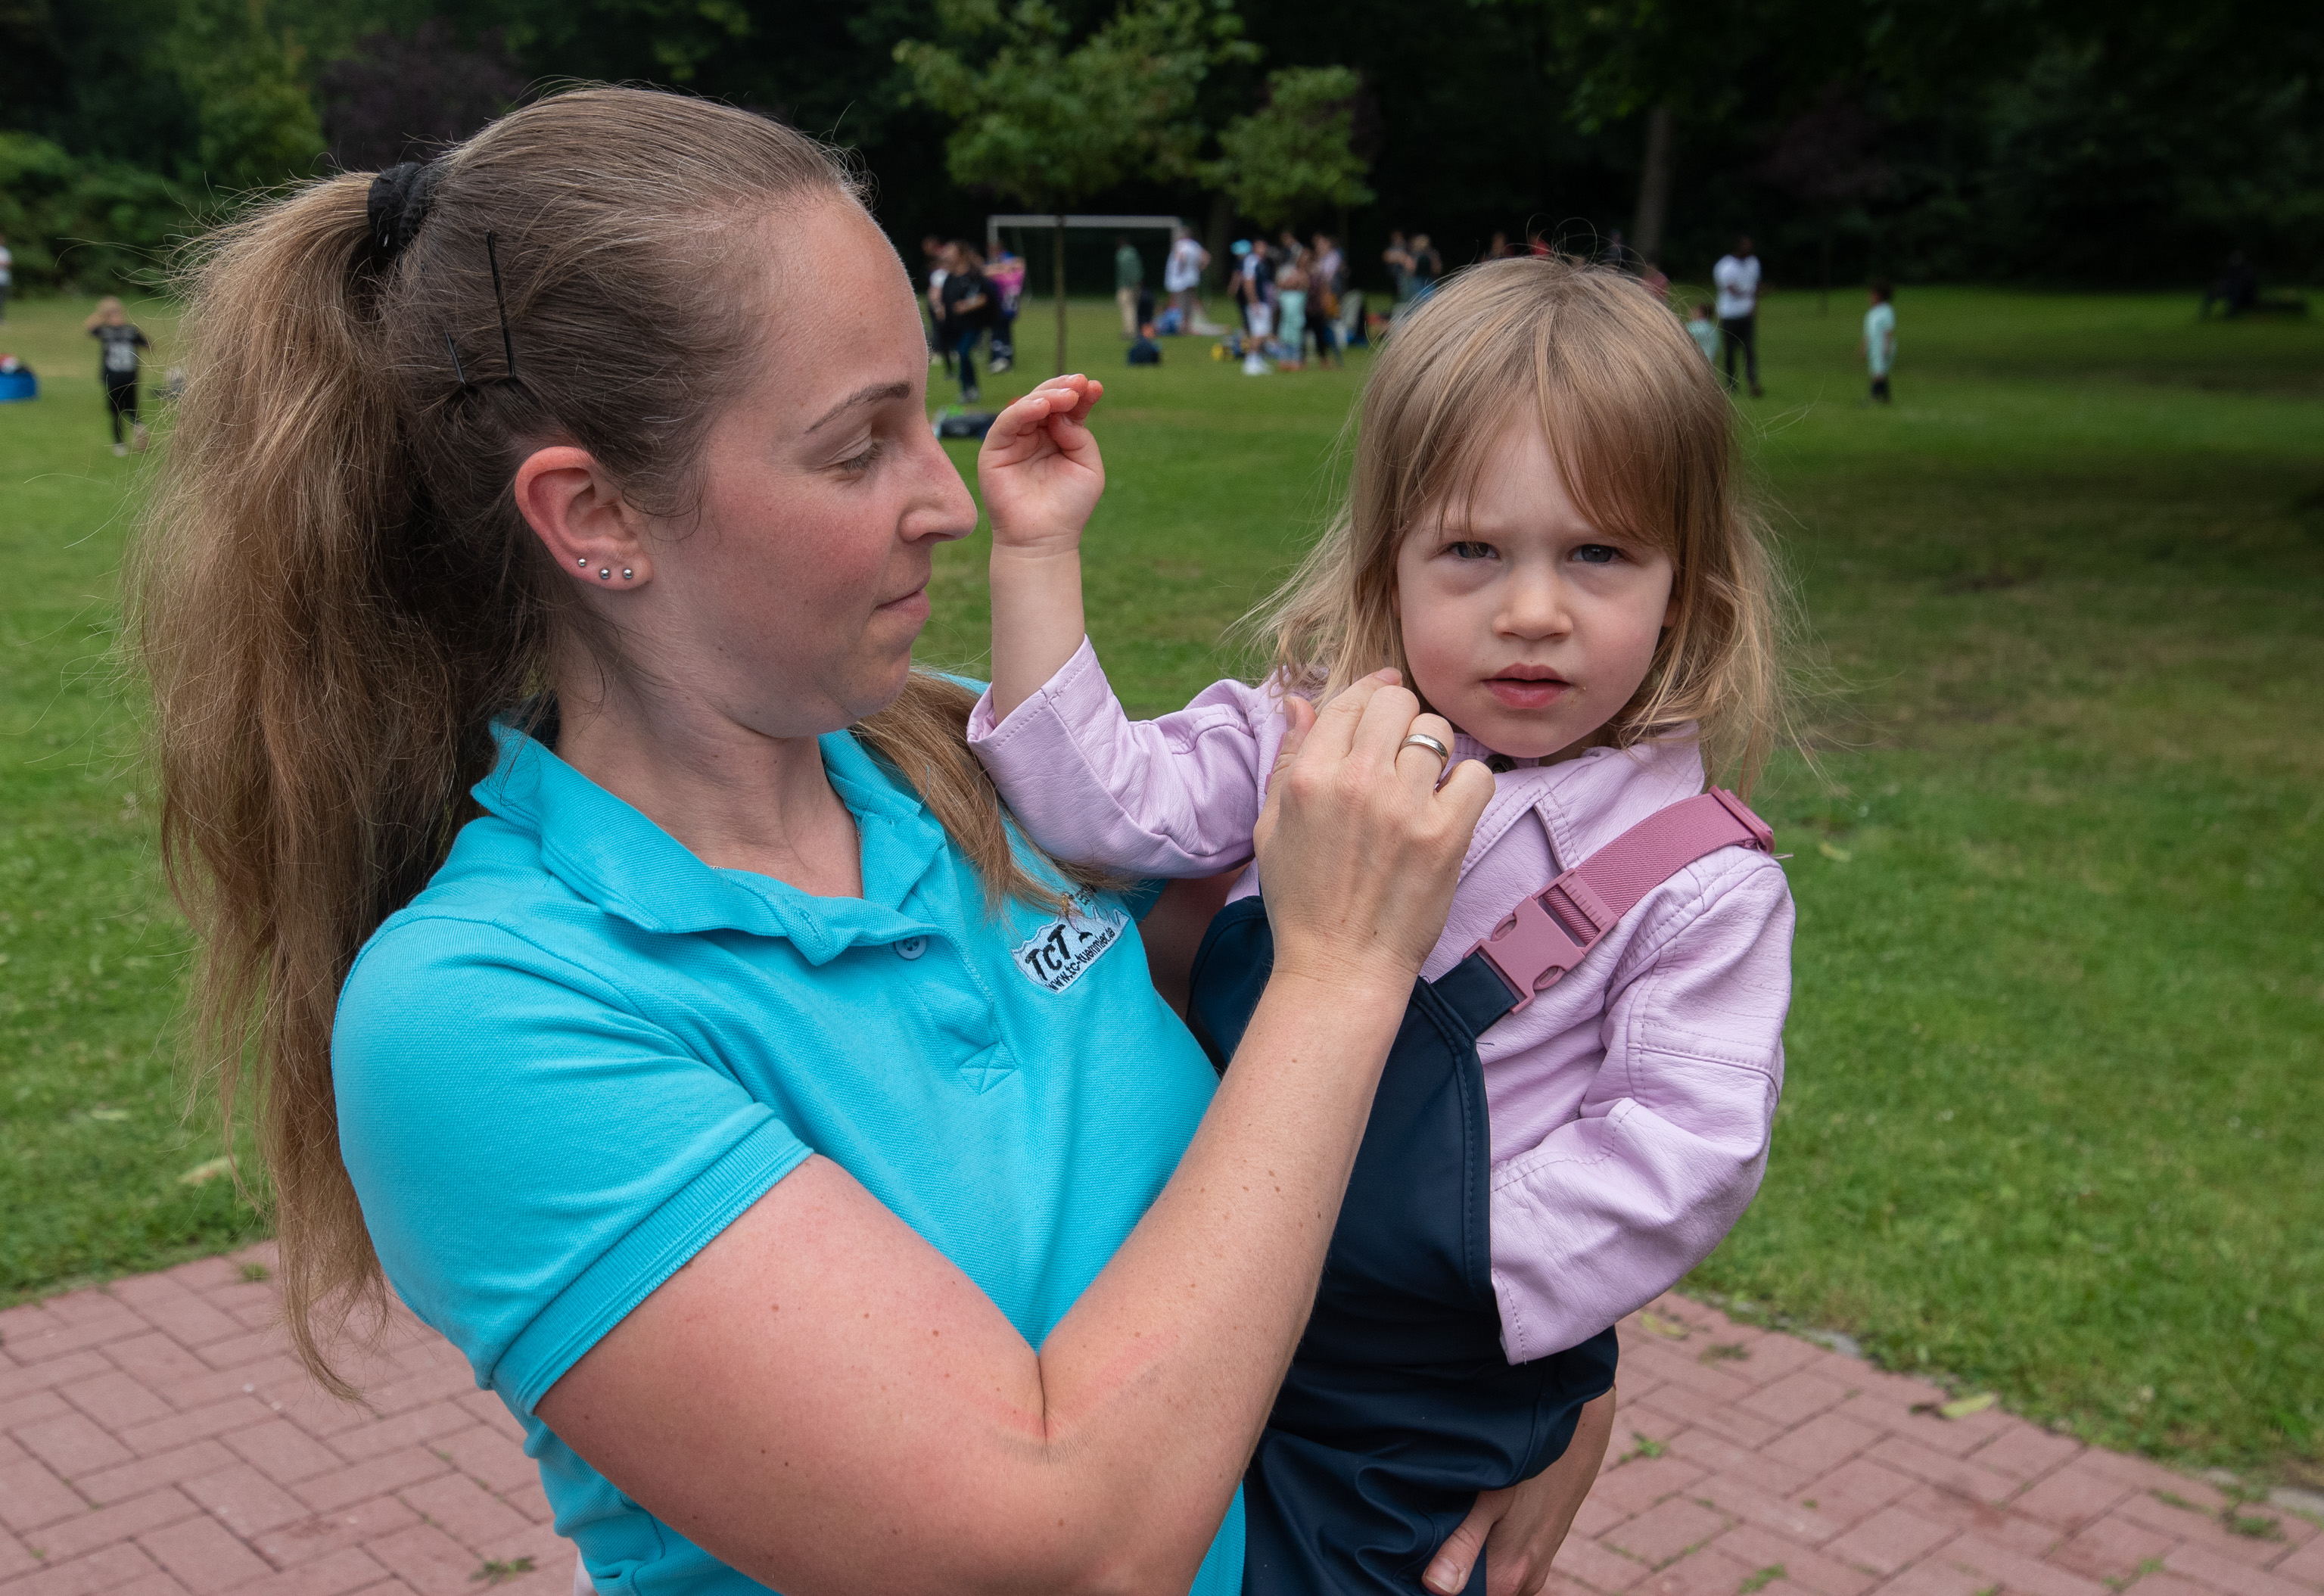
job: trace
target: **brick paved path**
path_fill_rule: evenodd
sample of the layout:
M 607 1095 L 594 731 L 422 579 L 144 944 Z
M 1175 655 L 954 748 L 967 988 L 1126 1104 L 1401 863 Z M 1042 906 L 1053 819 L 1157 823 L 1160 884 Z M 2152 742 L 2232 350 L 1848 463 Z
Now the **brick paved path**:
M 355 1376 L 372 1411 L 343 1407 L 311 1390 L 273 1324 L 274 1287 L 244 1273 L 272 1261 L 264 1247 L 0 1313 L 0 1596 L 202 1596 L 568 1594 L 573 1553 L 549 1527 L 547 1507 L 513 1424 L 447 1345 L 407 1319 Z M 2316 1596 L 2324 1591 L 2324 1538 L 2305 1518 L 2271 1508 L 2277 1539 L 2231 1533 L 2217 1490 L 2143 1461 L 2088 1448 L 1992 1410 L 1950 1421 L 1925 1410 L 1943 1394 L 1788 1336 L 1737 1326 L 1708 1309 L 1672 1297 L 1626 1325 L 1616 1448 L 1559 1562 L 1552 1591 L 1682 1595 L 2102 1596 L 2129 1587 L 2144 1596 Z

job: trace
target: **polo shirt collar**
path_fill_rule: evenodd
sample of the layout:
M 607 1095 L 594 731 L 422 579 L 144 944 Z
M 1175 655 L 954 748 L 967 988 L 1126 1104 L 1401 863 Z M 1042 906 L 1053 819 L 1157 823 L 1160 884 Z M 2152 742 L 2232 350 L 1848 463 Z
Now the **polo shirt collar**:
M 843 731 L 818 739 L 827 775 L 858 825 L 864 896 L 861 899 L 816 897 L 767 876 L 710 866 L 638 810 L 587 779 L 536 740 L 511 725 L 493 726 L 499 755 L 494 770 L 472 790 L 478 803 L 501 820 L 536 836 L 543 867 L 583 899 L 648 932 L 678 935 L 727 929 L 788 939 L 811 964 L 820 964 L 858 944 L 883 944 L 941 930 L 905 905 L 947 846 L 942 827 L 915 796 L 890 780 L 850 733 Z

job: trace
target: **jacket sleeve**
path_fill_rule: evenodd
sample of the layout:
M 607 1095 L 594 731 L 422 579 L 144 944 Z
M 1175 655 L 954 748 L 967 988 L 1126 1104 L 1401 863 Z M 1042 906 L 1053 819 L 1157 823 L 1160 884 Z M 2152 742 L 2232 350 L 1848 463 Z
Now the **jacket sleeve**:
M 1130 722 L 1107 681 L 1086 637 L 1072 660 L 1003 722 L 994 724 L 989 689 L 970 715 L 967 737 L 1020 827 L 1041 847 L 1059 859 L 1146 876 L 1182 878 L 1214 875 L 1250 861 L 1266 770 L 1281 732 L 1270 724 L 1279 715 L 1263 691 L 1231 680 L 1213 685 L 1181 711 L 1148 722 Z
M 1575 1345 L 1666 1291 L 1713 1250 L 1749 1204 L 1763 1177 L 1783 1071 L 1782 1030 L 1790 1001 L 1794 910 L 1784 872 L 1765 859 L 1728 854 L 1732 863 L 1706 878 L 1686 872 L 1670 884 L 1661 915 L 1634 940 L 1600 1020 L 1604 1057 L 1574 1119 L 1495 1168 L 1490 1209 L 1493 1272 L 1507 1356 L 1520 1362 Z

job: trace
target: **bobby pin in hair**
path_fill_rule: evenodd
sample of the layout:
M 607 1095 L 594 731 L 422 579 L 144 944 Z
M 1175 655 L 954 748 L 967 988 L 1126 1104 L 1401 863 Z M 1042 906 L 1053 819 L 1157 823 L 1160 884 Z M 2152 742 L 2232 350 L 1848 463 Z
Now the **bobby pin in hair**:
M 443 336 L 446 347 L 454 367 L 460 391 L 464 392 L 470 389 L 471 384 L 466 377 L 452 336 L 448 332 Z
M 497 263 L 495 233 L 488 230 L 484 235 L 503 343 L 507 378 L 515 380 L 518 374 L 514 358 L 512 340 L 506 316 L 501 275 Z

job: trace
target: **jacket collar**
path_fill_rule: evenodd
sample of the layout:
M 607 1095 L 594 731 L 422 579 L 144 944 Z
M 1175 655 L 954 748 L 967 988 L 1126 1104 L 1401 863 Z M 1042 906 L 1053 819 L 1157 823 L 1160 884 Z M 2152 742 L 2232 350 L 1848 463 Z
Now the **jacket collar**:
M 1525 816 L 1536 815 L 1547 832 L 1558 870 L 1570 869 L 1652 814 L 1703 790 L 1704 769 L 1691 724 L 1668 740 L 1644 743 L 1628 749 L 1599 747 L 1560 763 L 1526 765 L 1497 774 L 1495 794 L 1481 817 L 1462 869 L 1464 875 Z M 1455 758 L 1489 759 L 1492 752 L 1462 733 L 1456 734 Z
M 500 752 L 494 770 L 473 789 L 476 800 L 497 818 L 537 837 L 542 867 L 584 899 L 650 933 L 678 935 L 727 930 L 789 939 L 810 963 L 820 965 L 855 944 L 888 942 L 945 928 L 931 925 L 905 904 L 947 844 L 941 827 L 912 792 L 891 779 L 845 731 L 818 740 L 827 775 L 858 825 L 864 896 L 861 899 L 816 897 L 766 876 L 710 866 L 633 807 L 595 784 L 521 730 L 503 724 L 493 728 Z

